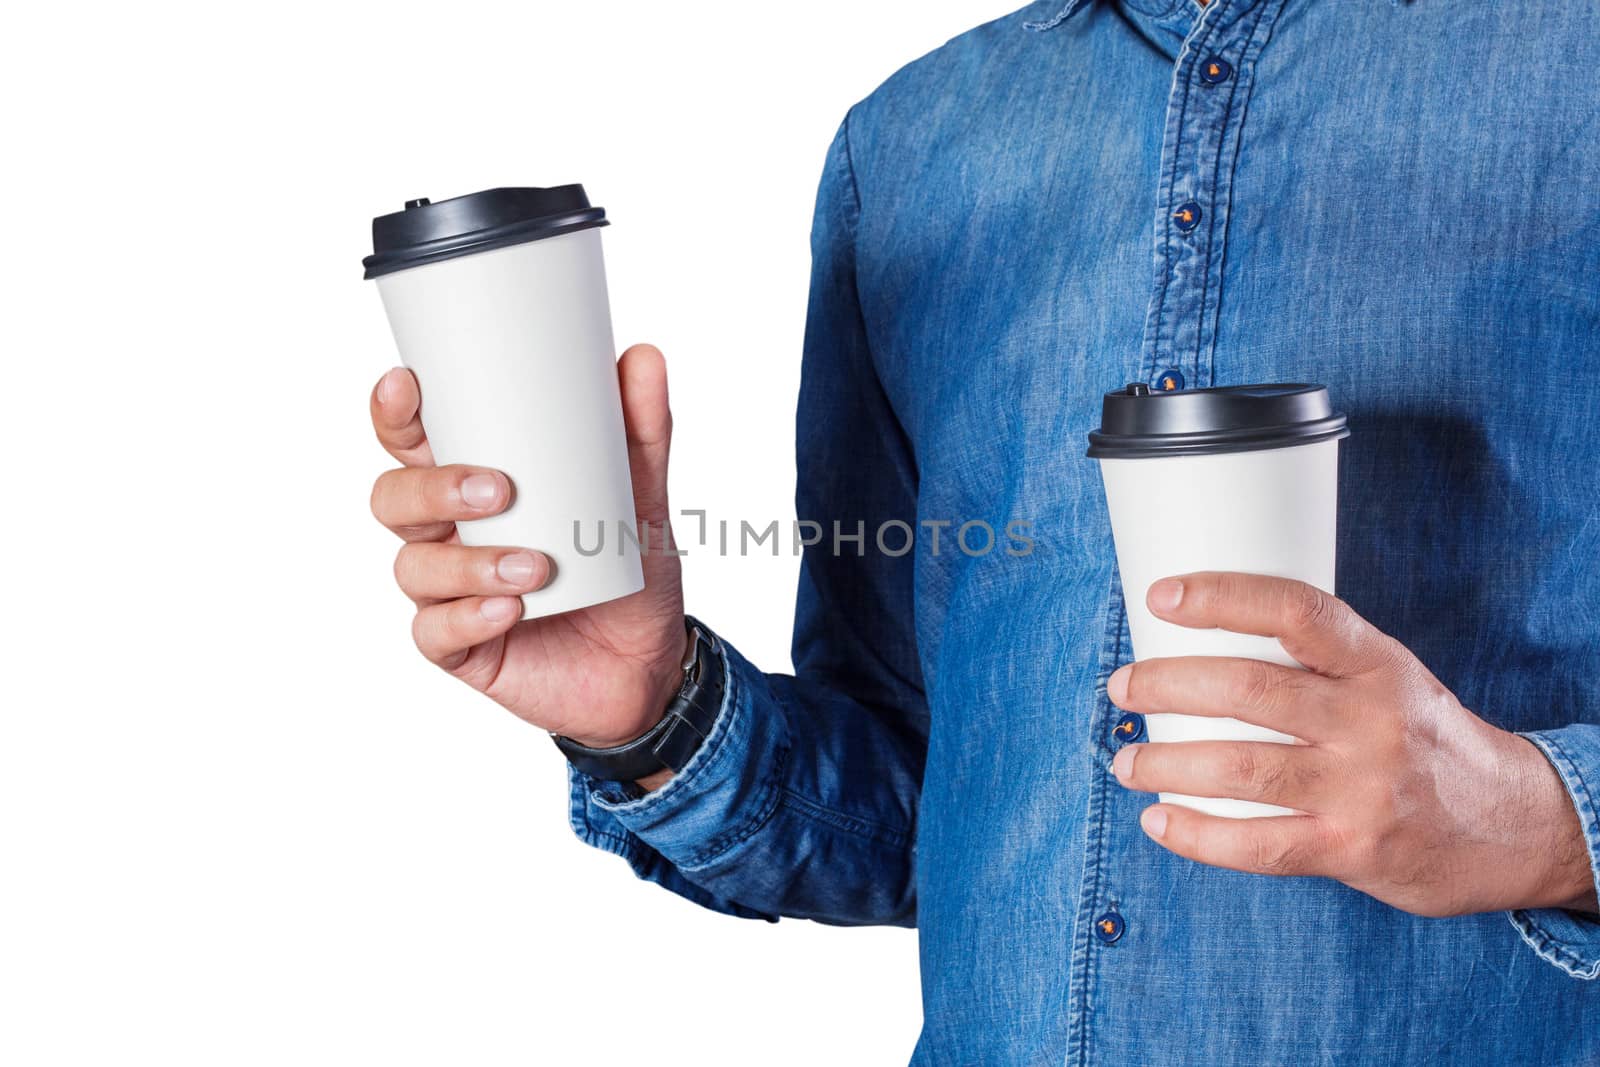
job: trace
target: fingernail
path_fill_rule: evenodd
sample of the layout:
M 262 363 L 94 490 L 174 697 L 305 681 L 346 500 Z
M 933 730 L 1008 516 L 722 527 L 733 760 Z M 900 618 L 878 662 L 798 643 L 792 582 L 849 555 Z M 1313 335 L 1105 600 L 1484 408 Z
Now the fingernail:
M 1179 579 L 1169 578 L 1154 583 L 1148 591 L 1147 602 L 1153 611 L 1169 613 L 1176 609 L 1182 599 L 1183 585 Z
M 1112 771 L 1119 781 L 1125 782 L 1131 779 L 1134 764 L 1139 746 L 1129 745 L 1118 751 L 1112 763 Z
M 497 502 L 500 492 L 498 481 L 494 476 L 487 474 L 474 474 L 467 477 L 461 482 L 459 490 L 461 498 L 468 507 L 480 510 L 493 506 Z
M 522 552 L 501 557 L 496 566 L 496 573 L 502 581 L 515 585 L 527 584 L 533 577 L 539 563 L 532 553 Z
M 485 620 L 497 623 L 507 621 L 519 613 L 521 606 L 520 599 L 512 597 L 496 597 L 486 599 L 480 603 L 480 614 Z
M 1107 680 L 1107 692 L 1112 702 L 1120 706 L 1127 696 L 1128 686 L 1128 677 L 1131 672 L 1131 665 L 1124 665 L 1116 670 Z
M 378 402 L 383 405 L 390 403 L 394 399 L 398 386 L 398 376 L 401 372 L 401 368 L 393 368 L 382 376 L 378 385 L 377 394 Z
M 1151 806 L 1142 812 L 1140 818 L 1141 826 L 1150 837 L 1160 839 L 1163 835 L 1167 826 L 1168 816 L 1165 810 L 1158 806 Z

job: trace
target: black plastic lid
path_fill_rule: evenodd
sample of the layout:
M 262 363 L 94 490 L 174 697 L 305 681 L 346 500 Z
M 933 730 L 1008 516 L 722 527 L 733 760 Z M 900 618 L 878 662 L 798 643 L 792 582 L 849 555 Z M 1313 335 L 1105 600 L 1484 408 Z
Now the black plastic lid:
M 362 261 L 367 279 L 416 266 L 607 224 L 603 208 L 591 206 L 581 183 L 547 188 L 497 188 L 434 203 L 426 199 L 408 201 L 403 211 L 375 218 L 372 223 L 373 253 Z
M 1269 449 L 1349 436 L 1344 414 L 1333 411 L 1326 386 L 1300 383 L 1262 384 L 1155 392 L 1142 382 L 1104 395 L 1101 427 L 1089 435 L 1089 458 L 1149 458 L 1182 455 L 1202 455 Z

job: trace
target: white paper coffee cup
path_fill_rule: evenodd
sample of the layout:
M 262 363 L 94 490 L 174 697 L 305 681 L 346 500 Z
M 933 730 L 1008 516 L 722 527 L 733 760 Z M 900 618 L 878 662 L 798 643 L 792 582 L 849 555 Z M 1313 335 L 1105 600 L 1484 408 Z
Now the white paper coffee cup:
M 1153 393 L 1143 383 L 1106 395 L 1101 428 L 1091 435 L 1090 455 L 1100 460 L 1135 659 L 1201 655 L 1253 658 L 1299 668 L 1275 638 L 1181 627 L 1154 617 L 1145 605 L 1148 587 L 1160 578 L 1196 571 L 1237 571 L 1296 579 L 1334 593 L 1338 441 L 1348 434 L 1344 416 L 1333 411 L 1325 387 L 1300 384 L 1257 385 Z M 1288 735 L 1234 719 L 1171 714 L 1144 716 L 1150 741 L 1243 740 L 1294 743 Z M 1291 813 L 1290 809 L 1237 799 L 1161 793 L 1160 800 L 1217 815 L 1240 818 Z
M 494 467 L 506 473 L 513 485 L 513 504 L 495 517 L 457 523 L 462 544 L 528 547 L 544 552 L 555 565 L 548 585 L 523 597 L 524 619 L 557 614 L 635 593 L 644 585 L 618 382 L 599 227 L 606 225 L 604 210 L 590 205 L 581 185 L 496 189 L 435 203 L 411 201 L 404 212 L 373 219 L 374 254 L 363 261 L 369 278 L 375 278 L 403 362 L 419 380 L 422 420 L 436 462 Z

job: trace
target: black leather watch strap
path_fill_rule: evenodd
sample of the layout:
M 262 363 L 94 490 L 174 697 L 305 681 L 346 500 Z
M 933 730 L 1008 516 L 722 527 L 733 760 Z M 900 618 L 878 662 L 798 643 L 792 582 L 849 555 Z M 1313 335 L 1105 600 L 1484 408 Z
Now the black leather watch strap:
M 684 617 L 689 640 L 684 663 L 684 677 L 679 690 L 660 722 L 647 733 L 623 745 L 607 748 L 592 748 L 560 735 L 551 735 L 556 745 L 579 772 L 602 781 L 632 782 L 670 768 L 675 773 L 684 768 L 710 733 L 720 709 L 725 683 L 719 646 L 716 637 L 692 616 Z

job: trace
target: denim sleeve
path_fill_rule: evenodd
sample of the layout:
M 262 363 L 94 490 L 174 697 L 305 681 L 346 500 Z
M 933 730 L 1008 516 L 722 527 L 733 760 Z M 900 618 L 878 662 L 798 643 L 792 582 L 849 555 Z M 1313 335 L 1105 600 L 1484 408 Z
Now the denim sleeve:
M 1545 754 L 1557 771 L 1576 807 L 1597 891 L 1600 895 L 1600 724 L 1577 724 L 1566 727 L 1523 734 Z M 1600 979 L 1600 916 L 1559 909 L 1514 910 L 1509 917 L 1525 941 L 1543 958 L 1577 979 Z
M 793 916 L 840 924 L 915 925 L 913 835 L 927 745 L 927 707 L 916 650 L 912 609 L 912 554 L 877 551 L 875 532 L 889 519 L 915 524 L 916 471 L 911 449 L 873 366 L 856 289 L 855 242 L 860 207 L 850 157 L 847 118 L 832 144 L 820 185 L 812 234 L 812 272 L 797 422 L 797 513 L 807 545 L 802 556 L 793 647 L 796 675 L 763 674 L 723 641 L 728 684 L 714 729 L 690 762 L 661 789 L 642 797 L 617 785 L 571 776 L 571 822 L 582 840 L 625 857 L 638 874 L 708 908 L 744 917 Z M 888 542 L 898 551 L 904 534 L 896 528 Z

